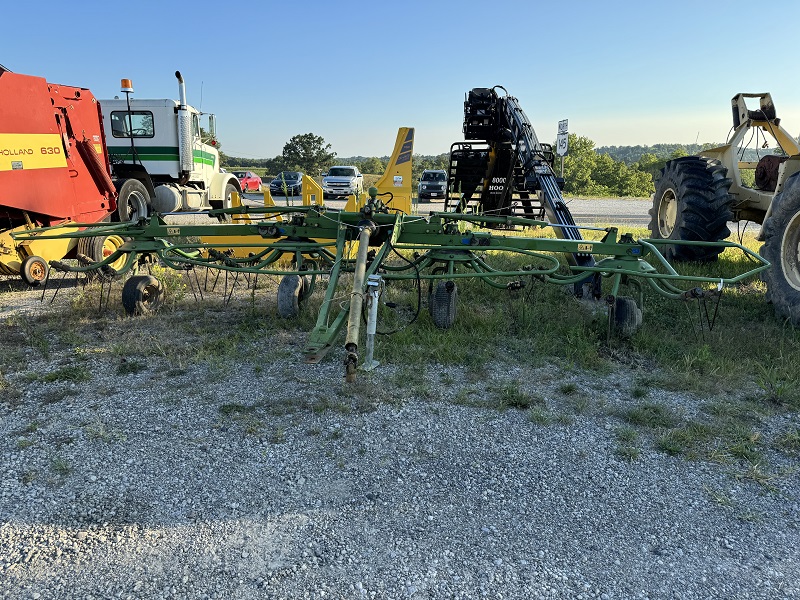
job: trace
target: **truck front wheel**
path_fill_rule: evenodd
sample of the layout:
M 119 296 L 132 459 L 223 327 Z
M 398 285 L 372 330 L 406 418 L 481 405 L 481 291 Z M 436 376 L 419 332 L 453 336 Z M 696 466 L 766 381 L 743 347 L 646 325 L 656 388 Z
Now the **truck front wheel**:
M 777 315 L 789 320 L 795 326 L 800 326 L 800 173 L 796 173 L 787 179 L 782 191 L 773 199 L 771 216 L 762 224 L 765 242 L 760 251 L 761 255 L 772 264 L 769 268 L 761 273 L 761 277 L 767 286 L 767 300 L 772 303 Z
M 122 222 L 138 221 L 149 216 L 150 196 L 145 186 L 139 181 L 135 179 L 126 179 L 118 187 L 117 210 L 114 216 L 115 220 Z

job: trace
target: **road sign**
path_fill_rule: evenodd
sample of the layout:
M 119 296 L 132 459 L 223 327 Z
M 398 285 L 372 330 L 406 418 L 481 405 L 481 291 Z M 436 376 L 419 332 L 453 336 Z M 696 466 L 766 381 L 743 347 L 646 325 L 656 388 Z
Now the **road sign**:
M 568 152 L 568 133 L 559 133 L 557 137 L 557 155 L 564 157 Z
M 565 119 L 558 122 L 557 149 L 557 154 L 563 158 L 568 152 L 568 120 Z

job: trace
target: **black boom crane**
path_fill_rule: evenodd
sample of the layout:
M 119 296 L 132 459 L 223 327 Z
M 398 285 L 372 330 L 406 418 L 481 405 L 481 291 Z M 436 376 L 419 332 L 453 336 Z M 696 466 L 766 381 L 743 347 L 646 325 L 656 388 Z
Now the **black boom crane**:
M 501 85 L 490 88 L 473 88 L 465 98 L 463 131 L 466 142 L 455 142 L 451 147 L 445 210 L 496 215 L 523 216 L 540 220 L 546 217 L 561 238 L 572 240 L 583 239 L 561 194 L 564 178 L 557 177 L 553 169 L 554 154 L 551 145 L 539 141 L 531 124 L 515 97 L 509 95 Z M 569 256 L 570 262 L 582 266 L 592 266 L 594 261 L 591 255 L 577 253 Z M 498 88 L 504 92 L 502 96 L 497 93 Z

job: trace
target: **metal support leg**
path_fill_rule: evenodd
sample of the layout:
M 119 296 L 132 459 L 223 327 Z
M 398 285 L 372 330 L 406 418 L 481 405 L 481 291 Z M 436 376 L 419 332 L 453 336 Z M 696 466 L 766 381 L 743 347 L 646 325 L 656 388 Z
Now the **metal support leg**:
M 373 360 L 374 348 L 374 341 L 376 333 L 378 303 L 380 294 L 381 276 L 373 274 L 368 277 L 367 288 L 368 318 L 367 322 L 366 343 L 366 353 L 362 369 L 369 372 L 381 364 L 377 361 Z
M 353 285 L 349 307 L 347 334 L 345 348 L 347 355 L 345 359 L 346 377 L 347 382 L 354 382 L 358 357 L 357 353 L 361 318 L 364 296 L 364 282 L 369 246 L 369 239 L 375 229 L 370 223 L 361 226 L 359 236 L 359 245 L 356 260 Z

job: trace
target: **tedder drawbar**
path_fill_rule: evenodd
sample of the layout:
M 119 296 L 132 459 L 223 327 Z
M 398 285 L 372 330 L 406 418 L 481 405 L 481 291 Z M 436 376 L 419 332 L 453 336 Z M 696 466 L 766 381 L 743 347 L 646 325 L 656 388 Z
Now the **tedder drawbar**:
M 336 342 L 346 323 L 346 375 L 353 379 L 357 365 L 362 311 L 375 305 L 382 281 L 430 280 L 429 310 L 435 324 L 443 329 L 452 325 L 456 315 L 457 279 L 478 277 L 495 288 L 512 289 L 522 286 L 521 278 L 532 276 L 544 282 L 570 286 L 590 279 L 596 291 L 603 279 L 610 281 L 606 295 L 610 328 L 623 336 L 629 336 L 640 326 L 642 282 L 664 298 L 691 300 L 717 296 L 722 287 L 752 276 L 770 265 L 749 249 L 732 242 L 714 242 L 723 246 L 738 248 L 754 260 L 752 268 L 733 277 L 723 279 L 677 273 L 657 248 L 669 241 L 638 239 L 609 226 L 598 241 L 499 234 L 480 227 L 515 229 L 552 227 L 546 222 L 521 217 L 442 212 L 421 216 L 394 213 L 372 187 L 370 197 L 359 212 L 335 211 L 322 206 L 274 207 L 243 207 L 218 210 L 219 214 L 262 216 L 262 221 L 189 225 L 168 225 L 160 215 L 134 223 L 80 225 L 86 229 L 61 233 L 58 227 L 38 229 L 21 235 L 51 236 L 68 235 L 73 237 L 119 235 L 129 240 L 103 261 L 74 265 L 52 260 L 53 269 L 68 272 L 103 272 L 107 275 L 121 275 L 135 270 L 143 257 L 156 257 L 168 268 L 187 270 L 201 267 L 239 273 L 281 275 L 277 293 L 277 311 L 283 317 L 297 316 L 300 304 L 312 294 L 321 278 L 326 278 L 325 298 L 304 352 L 309 362 L 317 362 Z M 134 275 L 125 282 L 121 299 L 129 315 L 156 310 L 164 298 L 160 282 L 152 275 Z M 533 264 L 512 271 L 492 268 L 490 256 L 498 251 L 528 256 Z M 558 257 L 561 253 L 595 257 L 591 264 L 563 266 Z M 344 272 L 353 274 L 349 299 L 337 302 L 342 294 L 339 283 Z M 636 288 L 638 298 L 620 295 L 622 285 Z M 412 256 L 402 261 L 388 260 L 395 251 Z M 250 249 L 247 256 L 237 257 L 237 247 Z M 346 251 L 347 244 L 358 243 L 355 255 Z M 110 265 L 125 259 L 121 267 L 112 272 Z M 686 285 L 712 284 L 709 290 Z M 368 319 L 368 333 L 374 333 L 374 322 Z M 224 243 L 214 243 L 214 238 L 225 238 Z M 242 240 L 231 245 L 231 236 Z

